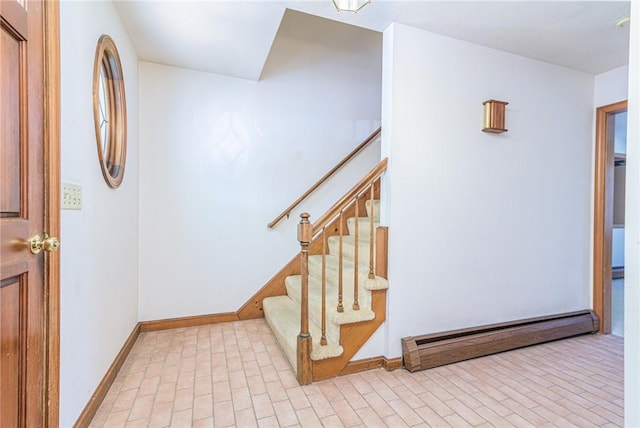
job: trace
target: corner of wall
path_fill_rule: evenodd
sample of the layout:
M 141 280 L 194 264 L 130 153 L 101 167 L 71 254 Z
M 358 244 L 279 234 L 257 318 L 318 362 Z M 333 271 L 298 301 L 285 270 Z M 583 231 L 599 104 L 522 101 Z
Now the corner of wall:
M 629 404 L 625 406 L 624 423 L 629 427 L 640 426 L 640 407 L 629 403 L 640 403 L 640 261 L 640 149 L 637 144 L 629 144 L 627 150 L 626 204 L 625 275 L 625 285 L 624 334 L 625 338 L 624 357 L 624 384 L 625 394 L 624 401 Z M 628 124 L 627 135 L 628 141 L 640 141 L 640 72 L 640 2 L 631 1 L 631 19 L 628 82 Z

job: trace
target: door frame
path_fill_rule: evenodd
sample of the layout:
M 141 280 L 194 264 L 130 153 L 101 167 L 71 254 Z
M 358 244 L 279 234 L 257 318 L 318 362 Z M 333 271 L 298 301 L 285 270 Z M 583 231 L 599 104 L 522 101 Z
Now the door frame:
M 60 39 L 59 0 L 43 1 L 44 42 L 44 101 L 44 158 L 44 228 L 50 236 L 60 237 Z M 59 426 L 60 351 L 59 347 L 60 331 L 60 252 L 45 252 L 44 289 L 44 363 L 43 372 L 44 392 L 43 402 L 44 406 L 43 426 L 53 428 Z
M 613 214 L 614 166 L 613 160 L 614 154 L 613 140 L 607 140 L 607 120 L 610 115 L 627 109 L 627 100 L 603 106 L 597 108 L 596 113 L 595 169 L 594 188 L 594 226 L 593 277 L 593 308 L 600 319 L 599 333 L 611 334 L 611 295 L 612 273 L 612 236 Z

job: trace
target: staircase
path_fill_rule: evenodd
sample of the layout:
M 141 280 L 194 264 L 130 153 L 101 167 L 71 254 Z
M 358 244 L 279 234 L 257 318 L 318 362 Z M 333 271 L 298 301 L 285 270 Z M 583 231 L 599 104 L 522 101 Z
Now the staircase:
M 287 276 L 284 280 L 286 295 L 263 298 L 262 305 L 264 315 L 298 378 L 302 384 L 339 375 L 358 350 L 385 320 L 387 280 L 375 272 L 386 253 L 386 228 L 379 228 L 380 201 L 374 198 L 379 194 L 379 177 L 386 168 L 386 159 L 312 226 L 308 219 L 309 215 L 305 213 L 298 232 L 302 247 L 300 259 L 301 273 Z

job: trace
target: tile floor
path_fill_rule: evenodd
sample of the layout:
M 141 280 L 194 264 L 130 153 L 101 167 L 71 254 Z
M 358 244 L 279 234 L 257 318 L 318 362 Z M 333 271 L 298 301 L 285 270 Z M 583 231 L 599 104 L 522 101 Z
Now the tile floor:
M 90 427 L 252 427 L 287 426 L 364 427 L 441 426 L 520 427 L 543 426 L 611 427 L 623 425 L 623 338 L 616 336 L 589 335 L 495 355 L 412 374 L 404 370 L 389 372 L 379 369 L 300 387 L 265 321 L 254 320 L 141 334 Z

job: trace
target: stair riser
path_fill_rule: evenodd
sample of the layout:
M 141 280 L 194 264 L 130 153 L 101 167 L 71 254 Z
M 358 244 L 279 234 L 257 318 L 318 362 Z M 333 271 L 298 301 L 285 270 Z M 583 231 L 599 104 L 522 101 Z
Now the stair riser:
M 337 311 L 337 303 L 338 299 L 336 290 L 328 290 L 327 294 L 325 311 L 327 322 L 327 337 L 330 342 L 339 343 L 339 325 L 331 321 L 331 315 Z M 309 288 L 309 318 L 320 327 L 322 322 L 321 299 L 321 285 L 314 281 Z M 300 280 L 298 275 L 298 278 L 291 277 L 286 282 L 287 294 L 297 305 L 301 305 Z M 371 292 L 361 287 L 359 288 L 359 304 L 362 311 L 368 311 L 371 307 Z M 345 312 L 351 312 L 353 303 L 353 289 L 343 289 L 343 305 Z
M 359 236 L 370 236 L 370 219 L 367 217 L 360 217 L 358 220 L 358 232 Z M 348 231 L 350 235 L 355 235 L 355 231 L 356 219 L 354 218 L 348 218 L 347 221 L 347 225 Z M 380 226 L 380 223 L 374 217 L 374 234 L 376 228 Z
M 378 200 L 374 200 L 374 211 L 373 216 L 374 214 L 374 220 L 379 222 L 380 214 L 380 201 Z M 370 216 L 371 212 L 371 201 L 367 200 L 365 204 L 366 206 L 366 210 L 367 216 Z
M 309 288 L 309 297 L 310 307 L 317 304 L 317 309 L 318 321 L 320 321 L 321 289 L 321 283 L 318 281 L 310 281 Z M 285 286 L 287 290 L 287 295 L 299 304 L 301 302 L 300 289 L 300 276 L 294 276 L 289 278 L 285 282 Z M 327 286 L 325 302 L 326 300 L 327 313 L 333 311 L 337 308 L 338 298 L 337 287 Z M 360 307 L 370 308 L 371 298 L 371 291 L 366 289 L 363 285 L 363 280 L 358 290 L 358 299 Z M 343 286 L 343 307 L 351 307 L 353 303 L 353 298 L 354 292 L 352 284 L 351 286 Z M 316 316 L 315 312 L 309 316 Z
M 353 239 L 347 240 L 343 239 L 342 247 L 343 253 L 343 260 L 353 261 L 355 258 L 355 247 Z M 369 240 L 365 241 L 359 240 L 358 253 L 359 264 L 365 261 L 368 263 L 370 256 L 370 249 Z M 330 254 L 338 257 L 340 253 L 340 245 L 339 238 L 334 239 L 329 239 L 328 248 Z M 374 261 L 375 259 L 376 249 L 374 244 Z
M 297 336 L 300 331 L 300 308 L 299 303 L 292 301 L 288 296 L 278 296 L 265 299 L 264 301 L 265 317 L 292 367 L 295 373 L 297 364 Z M 330 340 L 329 346 L 323 346 L 320 344 L 321 330 L 319 325 L 310 319 L 309 326 L 309 331 L 313 341 L 312 359 L 316 360 L 328 357 L 338 356 L 342 354 L 342 350 L 338 340 Z M 285 318 L 289 319 L 289 322 L 283 322 Z
M 339 268 L 338 262 L 334 259 L 330 262 L 327 256 L 326 275 L 327 283 L 337 287 L 339 279 Z M 322 260 L 321 256 L 314 256 L 309 258 L 309 276 L 321 280 L 322 278 Z M 343 276 L 343 287 L 348 284 L 353 286 L 355 274 L 353 266 L 345 263 L 342 270 Z M 364 264 L 359 263 L 358 268 L 358 277 L 359 281 L 363 281 L 367 279 L 369 271 L 368 263 Z
M 282 318 L 293 318 L 297 315 L 299 320 L 299 311 L 292 310 L 284 312 L 280 307 L 274 305 L 275 309 L 271 309 L 272 306 L 271 301 L 282 301 L 287 296 L 279 296 L 277 297 L 264 299 L 263 306 L 266 320 L 274 334 L 280 346 L 293 369 L 296 373 L 297 357 L 296 359 L 297 347 L 297 343 L 295 337 L 295 328 L 285 330 L 282 325 Z M 297 327 L 299 332 L 299 321 Z M 294 338 L 291 337 L 293 334 Z

